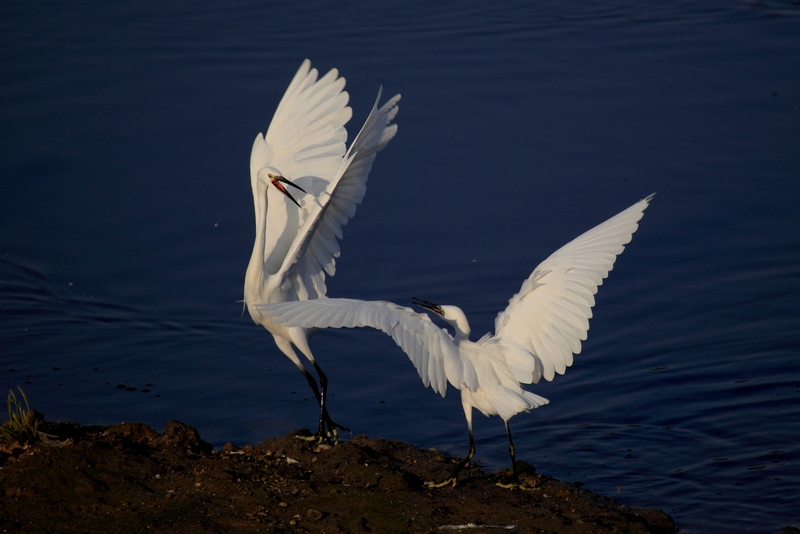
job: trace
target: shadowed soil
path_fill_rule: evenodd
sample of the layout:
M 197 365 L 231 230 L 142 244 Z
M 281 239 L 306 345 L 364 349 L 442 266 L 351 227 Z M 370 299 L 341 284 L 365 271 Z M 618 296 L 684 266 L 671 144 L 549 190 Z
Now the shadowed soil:
M 424 482 L 445 479 L 458 460 L 432 450 L 423 450 L 402 442 L 359 436 L 334 446 L 313 444 L 296 438 L 299 432 L 241 448 L 228 445 L 217 451 L 202 440 L 193 427 L 171 421 L 162 435 L 142 424 L 130 423 L 108 427 L 82 426 L 71 423 L 44 423 L 39 429 L 54 437 L 30 447 L 0 442 L 0 532 L 168 532 L 172 533 L 235 532 L 416 533 L 467 530 L 474 532 L 630 532 L 677 533 L 675 522 L 661 511 L 629 507 L 575 486 L 538 473 L 521 461 L 522 481 L 535 489 L 531 491 L 503 489 L 495 485 L 508 471 L 488 474 L 473 466 L 462 471 L 457 488 L 427 489 Z

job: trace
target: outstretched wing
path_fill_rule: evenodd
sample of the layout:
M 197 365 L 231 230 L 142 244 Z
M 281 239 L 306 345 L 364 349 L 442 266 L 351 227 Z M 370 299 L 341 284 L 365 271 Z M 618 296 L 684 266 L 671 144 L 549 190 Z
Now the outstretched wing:
M 380 330 L 389 335 L 408 356 L 416 368 L 423 383 L 444 397 L 448 380 L 455 385 L 463 382 L 463 369 L 458 350 L 449 334 L 434 324 L 427 315 L 419 314 L 408 308 L 384 301 L 365 301 L 349 299 L 324 299 L 256 305 L 261 313 L 288 327 L 315 328 L 345 328 L 370 327 Z
M 625 244 L 629 243 L 645 210 L 653 196 L 651 195 L 578 237 L 555 252 L 538 266 L 523 284 L 520 291 L 510 299 L 508 307 L 497 316 L 495 323 L 496 338 L 516 349 L 522 348 L 533 356 L 527 367 L 518 362 L 514 368 L 515 376 L 523 383 L 537 382 L 543 376 L 548 381 L 554 379 L 554 373 L 563 374 L 573 361 L 573 355 L 581 352 L 581 341 L 586 339 L 595 300 L 593 296 L 612 268 L 617 256 L 622 253 Z
M 338 71 L 334 68 L 318 80 L 318 71 L 310 67 L 310 61 L 305 59 L 287 89 L 276 110 L 265 136 L 257 135 L 251 153 L 251 180 L 255 196 L 258 170 L 268 165 L 278 170 L 287 178 L 293 181 L 305 177 L 319 177 L 329 180 L 335 175 L 345 152 L 347 133 L 344 126 L 352 116 L 352 111 L 347 105 L 350 96 L 344 91 L 345 79 L 338 76 Z
M 340 249 L 338 240 L 342 239 L 342 228 L 354 214 L 366 191 L 366 183 L 378 151 L 385 147 L 397 132 L 397 125 L 391 123 L 398 111 L 397 103 L 401 95 L 396 95 L 380 108 L 377 107 L 381 94 L 380 89 L 375 103 L 364 125 L 350 147 L 334 178 L 308 207 L 309 213 L 286 257 L 281 271 L 284 276 L 284 283 L 290 284 L 301 300 L 319 298 L 326 295 L 325 275 L 333 276 L 335 272 L 335 260 L 339 257 Z

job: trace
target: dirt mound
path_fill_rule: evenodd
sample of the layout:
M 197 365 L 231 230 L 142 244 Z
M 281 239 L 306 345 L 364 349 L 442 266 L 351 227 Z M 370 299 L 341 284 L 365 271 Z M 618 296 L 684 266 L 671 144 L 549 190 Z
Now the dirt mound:
M 520 461 L 523 483 L 536 488 L 532 491 L 501 489 L 495 483 L 508 472 L 488 474 L 475 467 L 463 470 L 457 488 L 429 489 L 424 482 L 445 479 L 458 459 L 400 442 L 359 436 L 334 446 L 313 444 L 297 438 L 298 432 L 243 448 L 227 445 L 217 452 L 200 438 L 195 428 L 171 421 L 162 435 L 140 422 L 104 427 L 86 427 L 70 423 L 44 423 L 39 429 L 54 437 L 30 447 L 0 443 L 0 532 L 192 532 L 445 532 L 450 530 L 532 532 L 677 532 L 673 519 L 660 511 L 627 507 L 605 497 L 538 473 Z

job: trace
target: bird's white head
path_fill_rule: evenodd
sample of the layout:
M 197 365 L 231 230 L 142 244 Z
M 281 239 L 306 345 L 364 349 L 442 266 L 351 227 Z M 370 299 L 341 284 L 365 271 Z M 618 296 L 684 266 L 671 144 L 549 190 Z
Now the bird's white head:
M 429 301 L 412 296 L 412 304 L 421 307 L 438 315 L 454 328 L 455 334 L 455 341 L 468 340 L 471 330 L 465 314 L 459 307 L 451 305 L 439 305 Z
M 272 167 L 267 166 L 260 169 L 258 173 L 258 180 L 265 184 L 271 184 L 289 198 L 294 203 L 300 208 L 300 205 L 295 198 L 291 195 L 283 184 L 289 185 L 299 190 L 304 193 L 307 193 L 304 189 L 288 180 L 276 169 Z

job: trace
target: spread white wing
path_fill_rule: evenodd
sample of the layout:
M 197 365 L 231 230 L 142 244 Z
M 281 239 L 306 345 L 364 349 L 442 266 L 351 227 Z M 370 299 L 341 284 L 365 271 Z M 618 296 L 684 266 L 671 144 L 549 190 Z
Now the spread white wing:
M 263 283 L 297 299 L 319 298 L 326 294 L 325 275 L 335 274 L 335 261 L 340 251 L 338 240 L 342 238 L 342 228 L 354 214 L 365 193 L 367 179 L 376 155 L 396 134 L 397 126 L 391 122 L 397 114 L 400 95 L 395 96 L 379 109 L 376 104 L 350 148 L 346 151 L 347 132 L 344 127 L 353 114 L 347 104 L 349 96 L 344 90 L 345 82 L 334 68 L 318 80 L 318 72 L 305 60 L 295 75 L 278 106 L 265 136 L 260 134 L 256 137 L 251 154 L 251 177 L 256 213 L 259 213 L 257 183 L 258 171 L 267 166 L 276 169 L 287 179 L 303 188 L 308 194 L 302 195 L 290 188 L 302 208 L 298 210 L 282 197 L 283 205 L 266 207 L 267 230 L 276 244 L 265 248 L 263 272 L 270 278 Z
M 506 342 L 516 355 L 521 348 L 533 356 L 526 365 L 521 365 L 518 357 L 513 368 L 517 379 L 523 383 L 536 383 L 542 376 L 548 381 L 553 379 L 555 373 L 563 374 L 573 361 L 573 355 L 581 352 L 581 341 L 586 339 L 593 307 L 595 303 L 594 295 L 612 268 L 617 256 L 622 253 L 625 244 L 629 243 L 645 210 L 654 195 L 650 195 L 617 215 L 588 231 L 562 247 L 540 264 L 523 284 L 519 292 L 510 299 L 508 307 L 495 319 L 495 337 L 501 342 Z
M 291 82 L 277 108 L 265 136 L 257 135 L 251 153 L 251 181 L 255 195 L 256 179 L 258 171 L 267 165 L 276 169 L 293 182 L 304 177 L 318 177 L 329 181 L 333 178 L 340 164 L 346 148 L 347 133 L 344 126 L 352 116 L 352 111 L 347 105 L 350 96 L 344 91 L 345 79 L 338 76 L 338 71 L 334 68 L 318 80 L 318 71 L 310 67 L 310 60 L 304 60 Z
M 399 109 L 397 105 L 401 95 L 396 95 L 380 108 L 376 107 L 381 95 L 380 89 L 375 103 L 364 125 L 347 152 L 334 178 L 318 196 L 304 208 L 308 210 L 307 216 L 278 273 L 284 277 L 283 283 L 291 286 L 300 300 L 318 298 L 326 295 L 325 275 L 333 276 L 335 272 L 335 260 L 339 257 L 340 249 L 338 240 L 342 239 L 342 228 L 354 214 L 366 191 L 366 183 L 378 151 L 385 147 L 397 132 L 397 124 L 391 124 Z
M 423 383 L 444 397 L 448 380 L 454 385 L 465 383 L 473 389 L 477 389 L 477 379 L 472 368 L 464 369 L 458 351 L 451 336 L 444 330 L 435 325 L 426 314 L 419 314 L 410 309 L 390 302 L 324 298 L 314 300 L 256 305 L 260 312 L 289 327 L 314 328 L 343 328 L 370 327 L 380 330 L 389 335 L 408 356 L 416 368 Z

